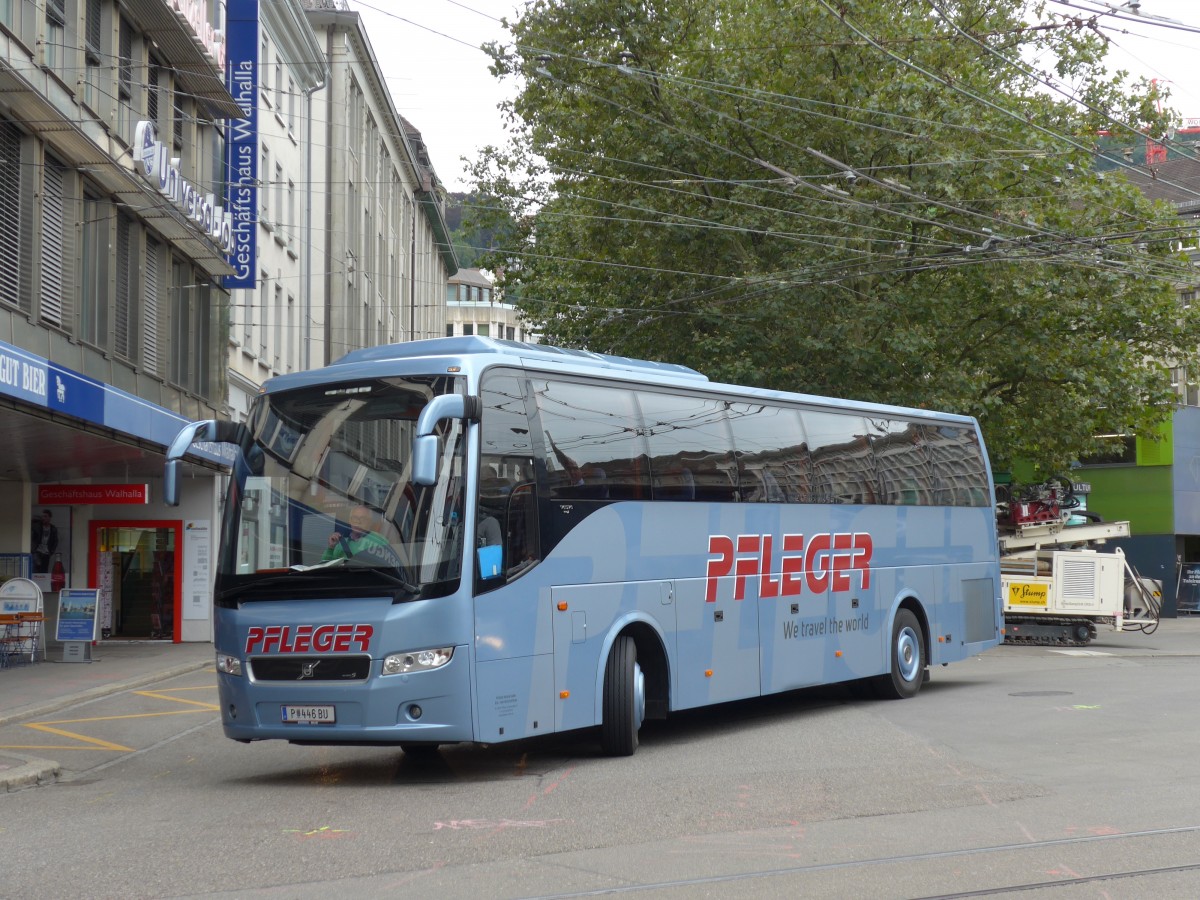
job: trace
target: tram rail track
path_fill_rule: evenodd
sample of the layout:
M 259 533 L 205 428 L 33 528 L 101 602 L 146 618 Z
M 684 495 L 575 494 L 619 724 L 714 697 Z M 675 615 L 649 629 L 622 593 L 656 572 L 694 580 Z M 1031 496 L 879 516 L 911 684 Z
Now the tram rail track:
M 1017 852 L 1200 833 L 1200 824 L 1174 827 L 1078 836 L 869 858 L 865 859 L 767 868 L 727 874 L 619 885 L 575 892 L 536 895 L 525 900 L 570 900 L 574 898 L 629 895 L 653 891 L 672 890 L 730 885 L 758 880 L 898 865 Z M 1194 872 L 1200 873 L 1200 854 L 1195 862 L 1140 868 L 1131 868 L 1087 875 L 1067 875 L 1061 878 L 1020 881 L 947 893 L 922 893 L 903 895 L 912 900 L 950 900 L 1075 886 L 1108 881 Z

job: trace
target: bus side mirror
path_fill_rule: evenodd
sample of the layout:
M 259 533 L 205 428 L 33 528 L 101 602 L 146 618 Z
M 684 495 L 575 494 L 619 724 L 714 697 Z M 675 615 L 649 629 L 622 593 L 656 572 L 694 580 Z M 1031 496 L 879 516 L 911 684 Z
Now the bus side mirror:
M 171 459 L 166 463 L 163 478 L 163 498 L 166 505 L 171 507 L 178 506 L 180 497 L 181 463 L 179 459 Z
M 172 442 L 167 451 L 163 477 L 163 501 L 168 506 L 178 506 L 180 499 L 182 472 L 182 458 L 194 442 L 203 441 L 233 444 L 240 447 L 246 443 L 248 432 L 243 424 L 223 421 L 205 420 L 191 423 L 183 427 Z
M 430 434 L 414 438 L 413 453 L 412 480 L 415 485 L 430 486 L 437 483 L 437 465 L 439 456 L 440 442 L 437 435 Z
M 445 419 L 458 418 L 470 421 L 478 420 L 482 404 L 478 397 L 448 394 L 434 397 L 419 414 L 413 444 L 412 482 L 418 485 L 429 486 L 436 484 L 440 443 L 438 438 L 433 432 L 437 423 Z

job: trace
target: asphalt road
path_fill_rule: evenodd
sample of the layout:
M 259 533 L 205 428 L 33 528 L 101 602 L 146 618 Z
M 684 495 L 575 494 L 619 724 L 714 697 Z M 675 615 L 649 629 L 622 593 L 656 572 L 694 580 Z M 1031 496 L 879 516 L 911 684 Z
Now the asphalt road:
M 211 672 L 200 672 L 64 710 L 45 720 L 0 728 L 0 747 L 36 746 L 65 768 L 61 782 L 0 797 L 0 897 L 374 897 L 480 898 L 573 896 L 902 898 L 964 896 L 1193 898 L 1200 895 L 1200 623 L 1167 621 L 1156 635 L 1108 635 L 1083 651 L 1001 646 L 979 658 L 938 670 L 916 699 L 896 702 L 864 700 L 843 689 L 814 690 L 684 714 L 644 727 L 641 747 L 633 758 L 605 759 L 591 733 L 486 747 L 454 745 L 429 758 L 406 757 L 397 749 L 303 748 L 274 743 L 239 745 L 220 735 Z

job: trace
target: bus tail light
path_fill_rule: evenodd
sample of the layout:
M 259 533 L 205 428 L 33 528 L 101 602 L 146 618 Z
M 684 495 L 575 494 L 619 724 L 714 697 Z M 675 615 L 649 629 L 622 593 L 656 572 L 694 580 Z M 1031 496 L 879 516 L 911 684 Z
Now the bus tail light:
M 221 673 L 237 676 L 242 676 L 242 664 L 239 658 L 231 655 L 218 652 L 216 655 L 216 670 Z
M 384 675 L 426 671 L 439 668 L 449 662 L 453 655 L 454 647 L 445 647 L 390 654 L 384 658 L 382 671 Z

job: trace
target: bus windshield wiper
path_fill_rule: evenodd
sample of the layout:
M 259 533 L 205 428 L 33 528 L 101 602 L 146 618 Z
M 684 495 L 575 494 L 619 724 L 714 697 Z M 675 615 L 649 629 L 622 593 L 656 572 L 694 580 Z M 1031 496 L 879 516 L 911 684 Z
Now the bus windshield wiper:
M 284 569 L 261 570 L 253 576 L 240 576 L 237 584 L 224 588 L 215 595 L 217 600 L 225 600 L 265 586 L 276 586 L 288 583 L 295 583 L 295 579 L 308 575 L 324 581 L 330 576 L 338 574 L 337 570 L 345 564 L 344 558 L 312 566 L 295 566 Z
M 389 582 L 399 586 L 408 592 L 415 595 L 421 592 L 421 587 L 408 579 L 406 569 L 399 565 L 391 569 L 381 567 L 371 564 L 344 559 L 340 562 L 346 563 L 347 567 L 359 571 L 369 571 L 377 574 Z

